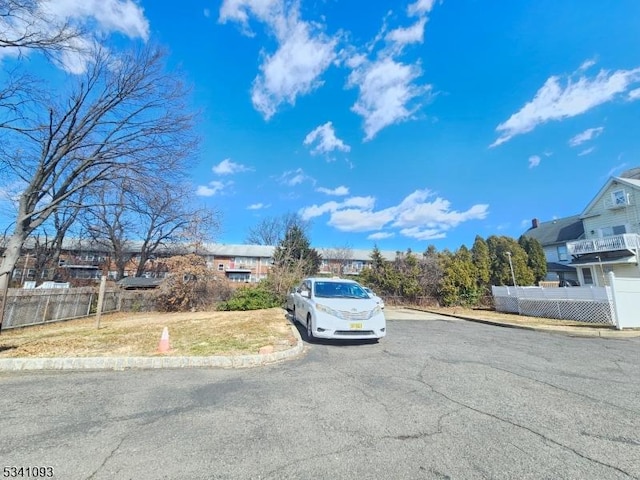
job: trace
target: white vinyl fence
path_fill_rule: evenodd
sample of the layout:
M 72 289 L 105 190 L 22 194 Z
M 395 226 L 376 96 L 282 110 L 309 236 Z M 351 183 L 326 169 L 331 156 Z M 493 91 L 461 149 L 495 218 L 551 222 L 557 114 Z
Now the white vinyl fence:
M 597 324 L 605 324 L 612 325 L 619 329 L 640 327 L 640 279 L 630 279 L 616 278 L 611 272 L 608 277 L 610 287 L 565 287 L 555 288 L 533 287 L 492 287 L 496 311 L 522 314 L 529 316 L 579 321 Z

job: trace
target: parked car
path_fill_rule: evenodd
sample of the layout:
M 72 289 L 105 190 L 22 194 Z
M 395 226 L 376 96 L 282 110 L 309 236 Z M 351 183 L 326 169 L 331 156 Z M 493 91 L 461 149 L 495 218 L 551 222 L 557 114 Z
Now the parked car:
M 373 292 L 370 288 L 366 287 L 363 286 L 363 289 L 368 293 L 370 297 L 374 299 L 383 310 L 385 306 L 383 299 Z
M 293 295 L 294 306 L 292 314 L 295 320 L 307 329 L 307 339 L 312 340 L 316 337 L 331 339 L 380 339 L 386 335 L 386 320 L 382 309 L 375 299 L 371 298 L 361 285 L 352 280 L 337 278 L 319 278 L 313 277 L 304 279 L 300 284 Z
M 565 279 L 565 280 L 560 281 L 559 286 L 561 287 L 565 287 L 580 286 L 579 282 L 578 281 L 569 279 Z
M 296 287 L 292 287 L 289 291 L 286 297 L 285 307 L 287 311 L 292 312 L 294 309 L 294 296 L 296 292 L 297 288 Z

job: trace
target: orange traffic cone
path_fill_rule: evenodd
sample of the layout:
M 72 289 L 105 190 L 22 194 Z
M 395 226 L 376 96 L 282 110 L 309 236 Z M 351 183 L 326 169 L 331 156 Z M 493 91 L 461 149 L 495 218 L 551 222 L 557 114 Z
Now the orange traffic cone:
M 167 353 L 170 349 L 168 328 L 164 327 L 158 347 L 158 352 L 161 353 Z

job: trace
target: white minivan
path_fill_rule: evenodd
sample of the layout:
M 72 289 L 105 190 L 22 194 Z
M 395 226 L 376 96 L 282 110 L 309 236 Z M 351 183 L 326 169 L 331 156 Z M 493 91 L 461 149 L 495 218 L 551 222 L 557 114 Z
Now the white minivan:
M 294 307 L 292 313 L 294 320 L 306 327 L 308 340 L 316 338 L 336 339 L 380 339 L 386 335 L 386 321 L 383 310 L 377 302 L 356 282 L 349 279 L 313 277 L 304 279 L 298 286 L 293 296 Z

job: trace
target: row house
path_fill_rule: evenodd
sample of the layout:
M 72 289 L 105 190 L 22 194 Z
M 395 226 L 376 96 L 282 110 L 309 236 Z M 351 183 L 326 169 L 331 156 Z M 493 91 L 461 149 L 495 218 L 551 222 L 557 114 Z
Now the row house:
M 161 249 L 147 262 L 143 276 L 149 278 L 163 278 L 166 274 L 166 267 L 162 261 L 169 256 L 187 253 L 195 253 L 204 257 L 208 267 L 220 276 L 233 283 L 255 283 L 265 278 L 273 264 L 274 246 L 235 244 L 212 244 L 203 244 L 196 250 L 185 247 L 166 249 Z M 116 279 L 117 271 L 108 250 L 104 246 L 88 241 L 70 240 L 64 242 L 62 252 L 56 265 L 49 265 L 45 268 L 37 266 L 36 255 L 28 243 L 25 248 L 26 254 L 22 256 L 13 273 L 13 284 L 23 285 L 25 281 L 35 281 L 39 283 L 46 280 L 63 281 L 98 281 L 104 275 L 111 279 Z M 370 265 L 371 250 L 357 249 L 317 249 L 323 258 L 318 274 L 345 276 L 358 274 Z M 134 277 L 139 259 L 139 245 L 132 241 L 127 247 L 130 258 L 125 267 L 125 276 Z M 391 262 L 395 257 L 396 252 L 382 251 L 382 256 Z

